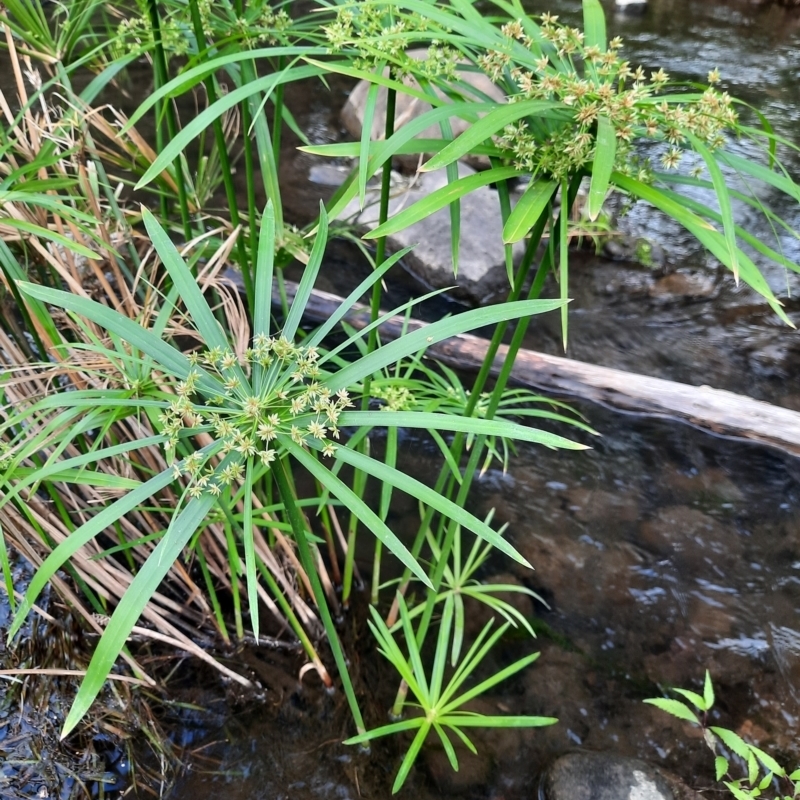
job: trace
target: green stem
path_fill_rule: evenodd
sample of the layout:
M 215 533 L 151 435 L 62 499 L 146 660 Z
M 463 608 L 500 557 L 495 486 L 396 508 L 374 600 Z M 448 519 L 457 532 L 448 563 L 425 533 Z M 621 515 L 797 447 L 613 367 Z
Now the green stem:
M 517 353 L 521 347 L 532 317 L 526 317 L 518 321 L 504 362 L 493 389 L 485 415 L 487 419 L 493 419 L 512 372 Z M 450 554 L 453 542 L 458 526 L 451 521 L 448 525 L 446 537 L 432 577 L 433 590 L 429 590 L 426 606 L 417 629 L 417 637 L 420 647 L 427 632 L 442 579 Z M 468 498 L 473 479 L 478 470 L 486 437 L 477 437 L 474 443 L 461 485 L 455 500 L 456 505 L 464 506 Z M 548 248 L 543 257 L 527 297 L 528 300 L 538 298 L 547 275 L 553 267 L 553 255 L 552 248 Z M 561 219 L 568 214 L 580 183 L 580 175 L 572 181 L 567 199 L 563 198 L 559 219 L 550 231 L 557 230 Z M 473 395 L 478 394 L 473 389 Z
M 305 525 L 300 511 L 296 503 L 282 460 L 278 459 L 273 463 L 272 467 L 279 493 L 294 535 L 301 564 L 309 579 L 323 624 L 337 665 L 349 706 L 359 734 L 366 731 L 349 674 L 342 646 L 332 619 L 306 536 Z
M 343 603 L 347 604 L 352 583 L 357 522 L 355 516 L 351 514 L 348 536 L 348 548 L 345 565 L 343 595 Z M 379 212 L 379 224 L 383 224 L 388 218 L 388 213 L 391 184 L 391 158 L 383 166 Z M 394 123 L 396 108 L 396 91 L 388 88 L 385 127 L 385 138 L 390 138 L 394 131 Z M 373 284 L 370 309 L 370 321 L 373 322 L 379 318 L 382 295 L 381 280 Z M 375 261 L 376 270 L 386 259 L 386 236 L 377 239 Z M 362 410 L 366 410 L 369 405 L 371 391 L 372 375 L 367 375 L 364 380 L 361 404 Z M 379 345 L 377 326 L 369 332 L 367 347 L 369 353 L 374 352 Z M 361 499 L 366 483 L 366 476 L 360 481 L 361 474 L 357 472 L 354 484 L 354 490 Z M 365 437 L 361 448 L 368 448 L 368 438 Z M 375 562 L 380 556 L 379 552 L 374 555 Z
M 342 592 L 342 603 L 345 608 L 349 607 L 350 597 L 352 590 L 355 561 L 355 552 L 358 523 L 358 517 L 351 512 L 349 519 L 348 527 L 347 548 L 345 556 L 344 572 Z M 363 498 L 367 476 L 363 471 L 356 471 L 353 483 L 353 491 L 359 498 Z M 359 452 L 369 455 L 369 440 L 366 436 L 359 448 Z
M 221 119 L 217 117 L 212 124 L 214 132 L 216 145 L 220 161 L 220 166 L 231 218 L 231 223 L 234 228 L 240 226 L 240 217 L 238 208 L 236 190 Z M 241 232 L 237 239 L 236 250 L 245 290 L 252 312 L 252 301 L 254 296 L 253 281 L 248 262 L 248 257 L 244 235 Z M 206 41 L 197 0 L 189 0 L 192 22 L 197 43 L 198 55 L 206 49 Z M 210 75 L 203 81 L 208 97 L 209 105 L 213 105 L 218 99 L 214 77 Z
M 157 0 L 148 0 L 148 8 L 150 16 L 155 46 L 153 56 L 157 90 L 168 82 L 169 77 L 166 56 L 163 44 Z M 188 200 L 183 171 L 183 156 L 179 156 L 175 168 L 175 178 L 178 191 L 180 212 L 184 236 L 187 241 L 193 238 L 189 211 Z M 167 97 L 163 103 L 162 108 L 166 121 L 168 138 L 172 140 L 176 138 L 178 131 L 177 121 L 172 103 Z M 164 147 L 163 131 L 159 123 L 157 130 L 157 136 L 161 132 L 160 142 L 157 143 L 160 149 Z M 169 218 L 165 213 L 165 219 Z
M 282 132 L 282 123 L 284 100 L 285 83 L 280 83 L 275 90 L 274 105 L 274 113 L 272 133 L 273 159 L 276 164 L 280 164 L 280 155 Z M 277 72 L 279 73 L 283 71 L 285 67 L 285 59 L 282 55 L 278 60 Z

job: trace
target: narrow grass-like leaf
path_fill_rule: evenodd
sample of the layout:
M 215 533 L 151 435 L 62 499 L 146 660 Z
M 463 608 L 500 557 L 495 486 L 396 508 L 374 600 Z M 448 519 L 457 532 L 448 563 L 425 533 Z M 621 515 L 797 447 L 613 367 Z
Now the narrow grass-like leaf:
M 322 383 L 334 392 L 352 386 L 367 376 L 447 338 L 487 325 L 493 325 L 499 322 L 547 312 L 560 308 L 563 302 L 559 300 L 529 300 L 511 302 L 472 310 L 440 320 L 417 330 L 406 334 L 401 338 L 383 345 L 377 350 L 338 371 Z
M 105 631 L 101 637 L 63 727 L 61 735 L 62 739 L 70 733 L 84 716 L 99 692 L 133 628 L 150 599 L 216 501 L 212 494 L 208 493 L 202 497 L 190 500 L 185 509 L 173 518 L 164 536 L 135 576 L 111 617 Z M 226 465 L 234 459 L 230 457 L 222 463 Z
M 253 459 L 247 459 L 243 499 L 242 497 L 243 510 L 242 532 L 245 556 L 245 569 L 249 610 L 254 639 L 257 643 L 259 639 L 259 613 L 257 584 L 258 586 L 258 576 L 255 553 L 253 529 L 253 503 L 252 498 L 254 478 L 253 471 Z
M 585 35 L 584 44 L 587 47 L 597 47 L 601 52 L 605 52 L 607 48 L 606 27 L 605 15 L 601 3 L 597 0 L 583 0 L 584 37 Z
M 124 134 L 133 127 L 160 102 L 167 98 L 174 98 L 189 91 L 215 72 L 240 63 L 265 58 L 277 58 L 283 56 L 323 55 L 328 52 L 327 48 L 317 48 L 302 46 L 289 46 L 249 49 L 227 53 L 212 59 L 204 60 L 199 64 L 184 71 L 144 98 L 122 128 L 120 133 Z
M 416 677 L 408 659 L 399 646 L 374 606 L 370 606 L 370 611 L 372 618 L 370 625 L 372 631 L 381 648 L 382 653 L 393 665 L 402 679 L 405 680 L 410 689 L 417 698 L 423 696 L 423 690 L 417 683 Z M 401 626 L 400 621 L 396 625 Z
M 400 612 L 400 620 L 403 630 L 409 655 L 409 659 L 417 684 L 416 695 L 424 709 L 432 708 L 437 699 L 431 693 L 422 661 L 422 655 L 419 649 L 409 615 L 407 606 L 402 594 L 398 592 L 396 598 Z
M 464 634 L 466 627 L 464 620 L 464 596 L 463 591 L 453 595 L 454 616 L 455 618 L 453 626 L 453 645 L 450 651 L 450 665 L 454 667 L 458 662 L 462 647 L 464 643 Z
M 724 176 L 713 154 L 702 142 L 698 137 L 690 134 L 688 138 L 696 152 L 702 157 L 710 174 L 720 208 L 725 239 L 727 245 L 730 262 L 730 266 L 737 284 L 739 279 L 738 248 L 736 241 L 735 225 L 728 187 Z
M 141 481 L 127 478 L 107 472 L 84 469 L 66 469 L 62 467 L 53 471 L 49 477 L 50 481 L 97 487 L 110 488 L 120 490 L 129 490 L 134 489 L 141 485 Z M 28 478 L 37 483 L 40 479 L 40 471 L 38 467 L 17 467 L 14 471 L 15 480 L 19 478 L 23 479 Z
M 73 312 L 94 322 L 111 332 L 115 333 L 134 347 L 152 358 L 165 371 L 182 380 L 194 369 L 202 374 L 198 384 L 207 391 L 216 394 L 223 394 L 222 385 L 198 366 L 193 367 L 185 355 L 136 322 L 94 301 L 63 291 L 28 283 L 21 282 L 17 284 L 24 294 Z
M 437 637 L 437 642 L 433 666 L 431 673 L 431 686 L 430 693 L 434 703 L 439 699 L 441 693 L 450 641 L 450 634 L 454 618 L 454 596 L 450 594 L 445 599 L 444 608 Z
M 320 215 L 314 242 L 308 263 L 306 264 L 282 333 L 285 338 L 291 341 L 294 337 L 300 323 L 321 266 L 328 235 L 328 218 L 323 204 L 320 201 Z
M 268 336 L 270 332 L 273 275 L 274 269 L 275 236 L 276 230 L 274 207 L 271 201 L 268 201 L 262 216 L 258 244 L 255 280 L 255 295 L 253 335 L 257 336 L 261 334 Z
M 320 70 L 320 74 L 326 74 L 332 72 L 348 76 L 358 80 L 362 80 L 397 91 L 401 95 L 405 95 L 419 99 L 429 104 L 443 106 L 447 101 L 438 97 L 431 97 L 424 92 L 405 82 L 393 79 L 374 72 L 353 67 L 351 61 L 319 61 L 310 58 L 306 58 L 307 63 Z
M 3 225 L 54 243 L 83 257 L 93 260 L 100 260 L 101 256 L 83 245 L 47 227 L 34 224 L 27 221 L 4 216 L 0 218 Z M 69 213 L 69 217 L 74 216 Z
M 432 507 L 453 521 L 470 530 L 518 562 L 530 567 L 529 563 L 507 542 L 498 534 L 482 521 L 444 496 L 417 480 L 397 470 L 392 470 L 380 461 L 345 447 L 338 447 L 333 457 L 381 480 L 389 481 L 398 489 L 416 498 L 426 505 Z
M 512 167 L 498 167 L 461 178 L 436 190 L 410 207 L 395 215 L 386 222 L 364 235 L 365 239 L 373 239 L 391 235 L 416 223 L 457 200 L 483 186 L 519 175 L 519 171 Z
M 612 176 L 612 180 L 618 187 L 647 202 L 667 214 L 693 234 L 715 257 L 727 267 L 731 268 L 727 244 L 723 236 L 708 222 L 688 210 L 678 202 L 664 193 L 637 180 L 615 172 Z M 737 255 L 740 276 L 749 285 L 764 297 L 775 313 L 789 326 L 795 327 L 788 317 L 761 273 L 749 257 L 739 249 Z
M 596 220 L 602 209 L 608 188 L 609 182 L 614 166 L 617 146 L 615 129 L 609 118 L 605 114 L 600 114 L 597 123 L 596 145 L 592 168 L 592 173 L 589 194 L 587 202 L 587 212 L 591 221 Z M 593 2 L 599 4 L 596 0 L 584 0 L 584 2 Z
M 2 569 L 4 588 L 5 588 L 9 606 L 12 612 L 16 612 L 17 604 L 14 592 L 14 578 L 12 572 L 6 545 L 6 536 L 3 531 L 2 524 L 0 524 L 0 566 Z
M 299 147 L 298 150 L 311 154 L 334 158 L 358 158 L 360 151 L 360 142 L 342 142 L 331 144 L 316 144 Z M 411 140 L 396 145 L 393 150 L 394 155 L 417 155 L 423 153 L 436 153 L 449 144 L 452 139 L 435 139 L 415 137 Z M 499 156 L 503 153 L 498 147 L 491 145 L 486 145 L 473 148 L 474 155 Z M 369 156 L 371 158 L 384 149 L 386 141 L 370 141 Z M 441 117 L 449 108 L 436 109 L 427 113 L 440 112 L 436 115 Z
M 523 117 L 536 116 L 551 118 L 565 118 L 564 106 L 555 102 L 539 100 L 524 100 L 513 104 L 499 104 L 438 153 L 421 168 L 424 172 L 437 170 L 467 155 L 474 146 L 482 143 L 504 129 L 508 125 Z
M 419 718 L 413 718 L 394 723 L 356 735 L 347 739 L 343 743 L 347 745 L 363 744 L 373 739 L 418 728 L 422 724 L 423 720 Z
M 287 437 L 279 437 L 282 443 L 295 459 L 316 478 L 326 490 L 339 499 L 348 508 L 355 512 L 359 520 L 370 529 L 377 538 L 409 569 L 427 586 L 431 586 L 429 579 L 422 568 L 404 545 L 372 509 L 362 500 L 341 480 L 311 454 Z M 349 447 L 339 446 L 334 455 L 339 456 L 342 451 L 349 451 Z M 365 456 L 361 456 L 373 463 L 381 463 Z
M 558 435 L 499 419 L 485 419 L 474 417 L 459 417 L 454 415 L 419 411 L 343 411 L 338 420 L 342 426 L 397 427 L 429 430 L 434 429 L 516 439 L 545 445 L 551 448 L 563 448 L 577 450 L 588 449 L 586 445 L 579 444 Z
M 788 174 L 780 175 L 773 170 L 762 165 L 723 150 L 715 151 L 715 156 L 718 161 L 731 167 L 741 174 L 749 175 L 777 189 L 800 203 L 800 186 L 792 180 Z
M 543 727 L 559 723 L 558 719 L 551 717 L 529 716 L 485 716 L 481 714 L 468 715 L 462 713 L 453 713 L 440 717 L 439 721 L 443 724 L 447 724 L 456 727 L 508 728 L 537 727 Z
M 433 727 L 437 734 L 438 734 L 446 755 L 452 769 L 457 772 L 459 767 L 455 751 L 452 744 L 439 723 L 434 722 Z
M 314 346 L 320 343 L 346 315 L 353 306 L 377 281 L 381 280 L 388 270 L 414 249 L 411 247 L 407 247 L 395 253 L 376 268 L 342 301 L 334 313 L 316 330 L 310 335 L 307 341 L 308 346 Z
M 369 158 L 371 139 L 375 110 L 380 90 L 380 86 L 376 83 L 370 83 L 363 113 L 361 138 L 359 145 L 359 164 L 365 167 Z M 358 186 L 359 208 L 364 209 L 368 176 L 366 169 L 359 169 L 359 182 Z M 386 62 L 380 62 L 376 67 L 376 74 L 382 74 Z
M 309 65 L 296 67 L 278 74 L 264 77 L 233 90 L 208 107 L 183 127 L 175 137 L 169 141 L 140 179 L 136 185 L 136 189 L 142 188 L 151 182 L 175 160 L 185 150 L 189 143 L 206 131 L 213 122 L 231 109 L 261 92 L 270 93 L 278 85 L 317 76 L 325 72 L 318 67 Z
M 229 348 L 229 343 L 203 294 L 200 289 L 196 280 L 166 232 L 153 215 L 147 208 L 142 207 L 142 218 L 146 229 L 152 243 L 188 311 L 192 321 L 201 335 L 206 347 L 211 348 L 218 347 L 224 351 Z
M 417 757 L 430 730 L 431 723 L 426 720 L 422 724 L 402 762 L 392 788 L 393 795 L 398 792 L 404 783 Z
M 514 207 L 503 228 L 503 243 L 514 243 L 524 238 L 548 207 L 551 199 L 558 187 L 558 181 L 539 179 L 532 179 L 522 196 Z
M 735 227 L 736 236 L 755 250 L 778 264 L 794 272 L 800 272 L 800 265 L 790 260 L 738 225 Z M 663 189 L 661 191 L 668 197 L 703 217 L 722 223 L 722 218 L 720 214 L 707 206 L 683 194 L 669 190 Z M 766 209 L 760 208 L 755 201 L 741 194 L 732 192 L 732 196 L 749 204 L 761 211 L 771 223 L 777 222 L 788 229 L 788 224 L 778 218 Z M 688 185 L 700 185 L 706 188 L 709 183 L 702 181 L 695 182 L 679 181 Z M 792 230 L 788 230 L 791 236 L 797 237 L 797 233 Z
M 16 635 L 39 594 L 50 579 L 80 548 L 127 513 L 141 504 L 174 481 L 173 471 L 171 467 L 107 506 L 95 516 L 74 531 L 50 553 L 33 576 L 23 599 L 10 627 L 8 636 L 9 640 Z
M 360 164 L 357 170 L 366 169 L 369 177 L 375 174 L 386 161 L 391 158 L 404 147 L 415 147 L 414 137 L 423 132 L 430 126 L 453 116 L 457 116 L 468 121 L 475 120 L 483 108 L 493 108 L 495 104 L 453 103 L 443 108 L 436 108 L 423 114 L 402 126 L 387 140 L 373 143 L 370 149 L 371 155 L 367 165 Z M 357 172 L 349 177 L 335 193 L 327 205 L 329 218 L 337 218 L 358 193 Z
M 268 121 L 263 106 L 274 89 L 284 84 L 294 68 L 288 67 L 281 72 L 276 74 L 272 83 L 264 92 L 264 101 L 258 102 L 262 92 L 251 93 L 246 100 L 252 121 L 252 127 L 255 133 L 256 149 L 262 183 L 266 197 L 273 202 L 277 231 L 283 231 L 283 209 L 276 157 Z M 244 89 L 258 82 L 254 68 L 250 61 L 243 65 Z M 278 118 L 274 123 L 278 125 L 282 123 Z

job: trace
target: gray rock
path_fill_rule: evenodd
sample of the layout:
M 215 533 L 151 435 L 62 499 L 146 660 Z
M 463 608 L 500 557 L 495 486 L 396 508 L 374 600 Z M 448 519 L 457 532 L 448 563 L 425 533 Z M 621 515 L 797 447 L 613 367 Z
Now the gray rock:
M 390 253 L 411 245 L 416 246 L 405 262 L 407 268 L 426 284 L 434 288 L 452 287 L 451 295 L 466 302 L 478 304 L 507 284 L 502 237 L 502 221 L 496 192 L 487 187 L 481 187 L 461 199 L 461 230 L 458 273 L 454 275 L 451 255 L 449 207 L 444 208 L 388 238 L 388 249 Z M 445 169 L 429 173 L 420 173 L 408 182 L 396 181 L 389 207 L 390 218 L 447 184 Z M 340 216 L 345 219 L 352 219 L 360 230 L 372 230 L 378 225 L 378 189 L 370 189 L 367 194 L 365 208 L 360 212 L 357 201 L 352 201 Z M 514 245 L 515 263 L 520 259 L 524 250 L 524 242 Z M 469 166 L 459 164 L 459 177 L 475 174 Z
M 341 120 L 347 130 L 354 137 L 360 140 L 367 96 L 371 84 L 365 80 L 359 82 L 352 91 L 341 112 Z M 472 88 L 472 97 L 477 101 L 505 102 L 506 98 L 503 92 L 483 73 L 472 71 L 462 71 L 458 75 L 466 85 Z M 407 124 L 433 107 L 420 99 L 407 94 L 398 94 L 395 116 L 395 129 Z M 372 126 L 371 137 L 374 141 L 384 139 L 387 92 L 386 88 L 381 88 L 378 93 Z M 468 128 L 470 123 L 458 117 L 452 117 L 450 121 L 453 135 L 458 136 Z M 441 132 L 437 124 L 419 134 L 417 138 L 441 138 Z M 407 52 L 409 56 L 418 60 L 424 60 L 428 53 L 427 49 L 415 49 Z M 488 167 L 488 159 L 484 157 L 477 157 L 471 161 L 475 166 Z M 401 159 L 404 164 L 413 167 L 417 160 L 416 156 L 408 156 Z M 411 87 L 420 90 L 419 84 L 413 78 L 406 81 Z M 441 91 L 436 89 L 438 96 L 447 99 Z M 388 75 L 388 70 L 383 74 Z
M 544 789 L 547 800 L 677 800 L 667 780 L 656 770 L 641 760 L 600 753 L 574 753 L 560 757 L 549 769 L 544 780 Z

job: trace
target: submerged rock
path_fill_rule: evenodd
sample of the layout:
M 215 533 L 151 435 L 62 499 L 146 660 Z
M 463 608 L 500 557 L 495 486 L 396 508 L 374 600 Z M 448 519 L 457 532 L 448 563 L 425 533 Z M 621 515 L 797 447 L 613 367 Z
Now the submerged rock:
M 561 757 L 548 769 L 543 781 L 545 800 L 678 800 L 679 795 L 673 792 L 669 782 L 656 770 L 641 760 L 600 753 L 572 753 Z

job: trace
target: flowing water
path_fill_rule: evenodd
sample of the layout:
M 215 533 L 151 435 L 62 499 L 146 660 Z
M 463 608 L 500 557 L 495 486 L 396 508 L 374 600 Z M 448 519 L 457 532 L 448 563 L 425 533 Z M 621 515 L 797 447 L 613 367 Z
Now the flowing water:
M 535 621 L 539 639 L 511 635 L 493 657 L 498 668 L 536 648 L 543 654 L 535 664 L 476 706 L 476 710 L 551 715 L 561 720 L 554 728 L 476 734 L 479 757 L 464 757 L 460 773 L 451 773 L 442 750 L 428 748 L 410 777 L 407 797 L 535 798 L 539 773 L 553 757 L 572 749 L 584 748 L 638 756 L 671 769 L 697 788 L 711 784 L 711 757 L 688 729 L 640 701 L 668 686 L 698 687 L 707 668 L 717 685 L 719 720 L 794 766 L 800 761 L 800 462 L 776 452 L 715 437 L 669 420 L 651 420 L 584 405 L 581 410 L 601 435 L 586 453 L 552 453 L 522 446 L 507 473 L 491 468 L 472 492 L 472 510 L 482 515 L 492 508 L 536 571 L 516 569 L 499 559 L 486 566 L 484 580 L 519 583 L 539 593 L 542 603 L 516 598 L 521 611 Z M 631 236 L 651 239 L 665 253 L 657 269 L 577 255 L 571 274 L 576 297 L 570 323 L 570 356 L 641 373 L 734 390 L 800 410 L 800 346 L 797 335 L 780 325 L 757 298 L 703 258 L 686 235 L 648 208 L 637 208 L 619 223 Z M 350 731 L 342 696 L 328 696 L 308 677 L 297 681 L 298 662 L 286 654 L 242 653 L 266 688 L 265 701 L 227 699 L 192 672 L 173 685 L 180 698 L 203 710 L 183 712 L 173 730 L 189 768 L 170 794 L 172 800 L 314 798 L 387 798 L 403 742 L 382 742 L 370 754 L 339 744 Z M 652 0 L 644 16 L 609 15 L 609 32 L 625 38 L 625 58 L 683 79 L 703 79 L 710 68 L 720 68 L 724 88 L 768 113 L 779 133 L 800 144 L 800 15 L 774 6 L 692 0 Z M 316 142 L 342 138 L 338 115 L 347 87 L 333 81 L 331 92 L 317 85 L 287 103 Z M 368 723 L 380 725 L 396 684 L 366 641 L 357 643 L 354 669 L 364 693 Z M 296 185 L 287 202 L 287 212 L 301 222 L 320 195 L 319 162 L 288 150 L 284 183 Z M 433 477 L 439 464 L 428 442 L 404 439 L 405 469 L 419 477 Z M 527 343 L 536 350 L 561 350 L 555 321 L 534 327 Z M 580 0 L 537 1 L 528 7 L 559 13 L 565 21 L 580 23 Z M 773 268 L 767 277 L 775 292 L 796 291 L 797 279 Z M 413 530 L 415 509 L 396 507 L 391 522 L 399 532 Z M 800 243 L 786 234 L 780 243 L 789 258 L 800 261 Z M 800 209 L 785 204 L 778 209 L 800 231 Z M 792 175 L 799 176 L 800 159 L 788 151 L 780 153 Z M 343 293 L 338 268 L 323 288 Z M 750 158 L 759 155 L 747 141 L 732 145 Z M 468 617 L 478 627 L 486 617 L 474 607 Z M 799 307 L 789 298 L 786 309 L 797 320 Z

